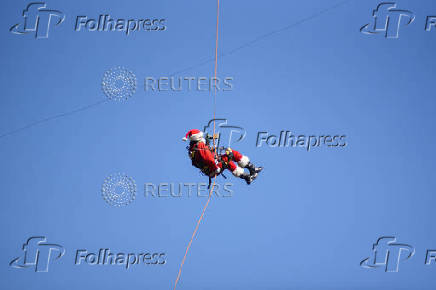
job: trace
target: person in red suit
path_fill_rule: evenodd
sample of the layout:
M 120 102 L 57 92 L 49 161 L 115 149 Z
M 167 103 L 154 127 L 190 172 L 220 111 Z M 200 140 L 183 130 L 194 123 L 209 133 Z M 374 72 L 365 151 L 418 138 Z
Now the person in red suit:
M 237 151 L 230 148 L 227 148 L 224 154 L 216 155 L 214 149 L 210 148 L 207 143 L 203 133 L 197 129 L 193 129 L 188 131 L 186 135 L 183 139 L 185 141 L 189 140 L 190 144 L 188 148 L 189 156 L 192 162 L 192 165 L 198 168 L 206 175 L 210 177 L 214 177 L 220 174 L 225 169 L 230 170 L 234 176 L 238 177 L 245 180 L 249 184 L 254 180 L 262 169 L 262 167 L 257 167 L 251 163 L 249 158 Z M 244 168 L 248 169 L 249 173 L 245 172 Z

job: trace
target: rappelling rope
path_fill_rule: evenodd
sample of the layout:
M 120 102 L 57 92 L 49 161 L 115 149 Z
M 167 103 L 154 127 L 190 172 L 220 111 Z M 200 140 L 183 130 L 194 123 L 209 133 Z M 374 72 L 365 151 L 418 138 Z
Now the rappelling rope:
M 217 77 L 217 70 L 218 48 L 218 43 L 219 21 L 219 6 L 220 2 L 217 0 L 216 31 L 215 55 L 214 78 L 213 114 L 213 147 L 216 149 L 215 144 L 215 129 L 216 109 Z M 188 253 L 197 232 L 200 224 L 203 219 L 206 210 L 210 202 L 216 179 L 216 175 L 213 180 L 213 183 L 209 192 L 208 200 L 204 206 L 200 217 L 197 222 L 196 226 L 187 247 L 179 269 L 177 277 L 173 289 L 175 290 L 177 286 L 179 280 L 181 276 L 182 269 L 186 259 Z M 217 151 L 218 150 L 214 150 L 215 157 L 217 155 Z

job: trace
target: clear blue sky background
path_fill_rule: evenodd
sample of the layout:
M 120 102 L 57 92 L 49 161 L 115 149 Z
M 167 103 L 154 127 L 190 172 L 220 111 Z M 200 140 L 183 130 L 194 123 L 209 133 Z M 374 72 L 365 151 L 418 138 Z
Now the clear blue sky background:
M 299 24 L 244 47 L 219 59 L 218 76 L 234 76 L 234 90 L 217 95 L 217 116 L 247 130 L 247 138 L 236 147 L 266 169 L 251 187 L 227 174 L 228 181 L 235 182 L 233 198 L 213 198 L 187 259 L 178 289 L 433 289 L 436 265 L 424 266 L 426 249 L 436 248 L 436 235 L 434 230 L 435 178 L 435 58 L 436 30 L 427 33 L 424 29 L 426 16 L 436 14 L 436 3 L 430 0 L 398 1 L 399 8 L 413 11 L 417 17 L 414 23 L 401 29 L 399 39 L 385 39 L 382 35 L 370 36 L 359 33 L 360 26 L 370 22 L 378 1 L 351 1 L 323 14 L 319 12 L 341 1 L 225 1 L 221 2 L 219 53 L 227 53 L 265 34 L 295 23 Z M 213 71 L 213 62 L 196 66 L 214 55 L 216 1 L 83 1 L 49 1 L 48 7 L 66 13 L 65 23 L 51 29 L 49 39 L 35 40 L 32 35 L 15 35 L 8 31 L 12 25 L 22 21 L 21 12 L 29 2 L 8 0 L 1 3 L 1 78 L 0 135 L 43 119 L 73 110 L 105 99 L 100 87 L 104 71 L 118 65 L 131 69 L 138 78 L 138 91 L 126 102 L 109 102 L 11 134 L 0 139 L 0 168 L 2 200 L 0 214 L 0 265 L 0 289 L 171 289 L 187 244 L 206 198 L 145 198 L 142 187 L 145 182 L 206 182 L 191 165 L 181 138 L 188 129 L 202 127 L 212 117 L 213 101 L 208 92 L 144 92 L 143 79 L 147 76 L 165 76 L 188 67 L 194 67 L 176 76 L 211 76 Z M 136 266 L 132 268 L 74 265 L 75 249 L 96 250 L 109 247 L 114 252 L 158 251 L 167 253 L 167 264 L 163 266 Z M 114 18 L 166 18 L 167 30 L 163 32 L 137 32 L 128 36 L 115 32 L 73 32 L 74 20 L 78 14 L 96 18 L 101 14 L 109 14 Z M 346 148 L 316 148 L 309 153 L 301 148 L 255 148 L 256 132 L 264 130 L 278 135 L 281 129 L 307 135 L 342 134 L 347 136 Z M 51 264 L 48 274 L 10 268 L 8 262 L 22 254 L 21 245 L 32 235 L 43 235 L 66 248 L 65 257 Z M 400 264 L 400 273 L 385 273 L 383 269 L 371 270 L 361 268 L 358 263 L 371 254 L 372 244 L 382 235 L 393 235 L 416 248 L 415 257 Z M 137 180 L 138 194 L 133 204 L 120 208 L 111 207 L 101 199 L 101 185 L 107 175 L 122 171 Z

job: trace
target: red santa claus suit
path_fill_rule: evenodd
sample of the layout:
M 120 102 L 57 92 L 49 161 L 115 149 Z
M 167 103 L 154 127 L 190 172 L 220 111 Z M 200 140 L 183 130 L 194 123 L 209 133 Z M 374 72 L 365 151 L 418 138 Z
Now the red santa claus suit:
M 248 164 L 250 161 L 248 157 L 235 150 L 228 148 L 227 147 L 226 152 L 226 153 L 220 156 L 223 163 L 227 165 L 226 167 L 231 171 L 234 176 L 239 177 L 244 173 L 244 169 Z M 237 162 L 237 166 L 233 161 Z
M 203 132 L 195 129 L 189 131 L 183 139 L 185 142 L 188 138 L 191 142 L 190 145 L 189 152 L 191 152 L 191 159 L 194 164 L 201 164 L 201 166 L 207 168 L 207 172 L 211 176 L 218 174 L 221 170 L 221 164 L 216 161 L 213 154 L 205 143 L 205 139 L 203 137 Z

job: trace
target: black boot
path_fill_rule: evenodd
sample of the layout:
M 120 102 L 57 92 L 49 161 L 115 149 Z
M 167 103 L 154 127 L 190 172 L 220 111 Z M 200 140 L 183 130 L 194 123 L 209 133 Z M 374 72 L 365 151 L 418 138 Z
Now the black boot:
M 249 171 L 251 176 L 257 175 L 257 173 L 261 172 L 263 168 L 261 167 L 257 167 L 253 164 L 250 162 L 249 162 L 246 167 Z
M 247 173 L 243 173 L 240 177 L 240 178 L 245 180 L 248 186 L 249 185 L 250 185 L 253 180 L 253 177 L 251 175 Z

